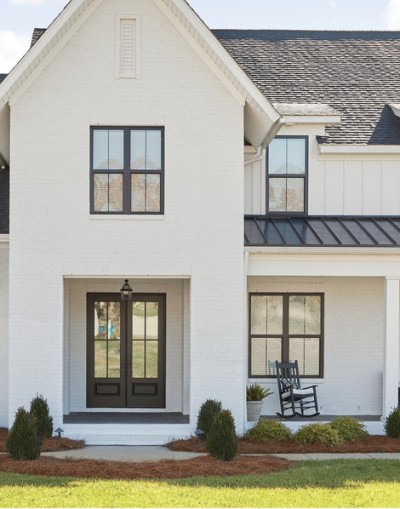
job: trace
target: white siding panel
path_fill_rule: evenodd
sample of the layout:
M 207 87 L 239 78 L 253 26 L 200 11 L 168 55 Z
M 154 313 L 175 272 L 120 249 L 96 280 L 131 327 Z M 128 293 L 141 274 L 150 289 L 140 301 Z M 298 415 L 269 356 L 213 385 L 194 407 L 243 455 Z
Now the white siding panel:
M 360 214 L 362 213 L 363 197 L 363 166 L 362 161 L 344 161 L 344 215 Z
M 382 213 L 382 160 L 375 160 L 373 161 L 364 161 L 363 166 L 363 209 L 360 213 L 372 215 L 378 215 Z
M 396 215 L 400 214 L 400 162 L 396 161 L 383 161 L 382 168 L 382 214 L 392 214 Z
M 327 215 L 336 214 L 343 214 L 344 208 L 343 183 L 344 177 L 344 165 L 342 161 L 327 161 L 325 168 L 325 211 L 321 210 L 319 213 L 326 213 Z
M 253 214 L 253 186 L 252 184 L 253 180 L 253 176 L 252 165 L 245 165 L 244 174 L 244 208 L 245 214 Z
M 308 212 L 310 215 L 315 214 L 325 213 L 325 195 L 324 191 L 325 185 L 325 177 L 324 166 L 320 163 L 317 168 L 309 168 L 308 199 Z
M 0 413 L 0 427 L 8 427 L 8 421 L 7 416 L 8 408 L 8 297 L 9 293 L 8 288 L 8 273 L 9 269 L 8 258 L 8 246 L 4 245 L 0 245 L 0 322 L 1 326 L 0 339 Z

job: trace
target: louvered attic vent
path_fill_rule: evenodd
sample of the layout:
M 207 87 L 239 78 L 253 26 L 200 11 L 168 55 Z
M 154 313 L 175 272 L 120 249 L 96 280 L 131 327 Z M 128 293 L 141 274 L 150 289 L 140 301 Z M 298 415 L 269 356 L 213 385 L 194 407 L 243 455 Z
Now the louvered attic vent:
M 119 71 L 119 78 L 135 78 L 137 75 L 137 20 L 133 18 L 120 19 L 120 48 Z

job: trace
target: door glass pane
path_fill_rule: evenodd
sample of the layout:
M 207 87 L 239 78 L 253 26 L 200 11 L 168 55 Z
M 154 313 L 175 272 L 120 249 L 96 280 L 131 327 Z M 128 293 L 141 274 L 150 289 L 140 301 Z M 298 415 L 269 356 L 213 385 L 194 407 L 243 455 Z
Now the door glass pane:
M 309 376 L 319 376 L 319 352 L 320 338 L 290 338 L 289 343 L 289 361 L 291 362 L 298 361 L 300 375 Z
M 298 295 L 289 297 L 289 334 L 321 334 L 321 301 L 320 296 L 305 296 Z
M 132 309 L 132 331 L 133 339 L 145 339 L 145 302 L 133 302 Z
M 286 163 L 286 150 L 287 144 L 285 139 L 278 138 L 273 140 L 269 146 L 268 153 L 268 174 L 287 174 Z
M 292 174 L 305 174 L 305 168 L 306 156 L 305 151 L 306 147 L 304 139 L 288 138 L 287 143 L 288 150 L 287 151 L 287 173 Z
M 95 378 L 107 378 L 107 341 L 94 341 L 94 374 Z
M 146 378 L 158 378 L 158 341 L 146 341 Z
M 120 341 L 110 341 L 108 345 L 108 378 L 120 378 Z
M 108 302 L 108 339 L 120 339 L 120 302 Z
M 158 339 L 158 302 L 146 302 L 146 340 L 154 339 Z
M 144 355 L 145 351 L 145 341 L 132 341 L 132 378 L 145 378 L 145 359 Z
M 251 376 L 270 376 L 276 374 L 275 363 L 277 361 L 281 361 L 282 351 L 282 338 L 252 338 L 251 353 Z
M 94 339 L 106 339 L 107 335 L 107 304 L 103 302 L 95 302 L 94 323 Z

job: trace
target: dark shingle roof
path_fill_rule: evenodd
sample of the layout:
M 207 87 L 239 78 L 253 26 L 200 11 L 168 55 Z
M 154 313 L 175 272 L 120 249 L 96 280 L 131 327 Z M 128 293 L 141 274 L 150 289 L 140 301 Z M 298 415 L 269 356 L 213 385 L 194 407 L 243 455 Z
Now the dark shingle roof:
M 342 216 L 273 217 L 263 216 L 246 216 L 244 226 L 245 237 L 244 242 L 245 246 L 258 246 L 271 247 L 275 246 L 296 247 L 400 247 L 400 217 Z
M 45 28 L 34 28 L 32 35 L 31 42 L 31 47 L 37 42 L 46 30 Z
M 4 170 L 0 169 L 0 234 L 9 234 L 9 169 Z
M 0 83 L 6 78 L 7 74 L 4 74 L 0 73 Z
M 327 138 L 319 139 L 324 143 L 365 144 L 400 144 L 400 119 L 394 115 L 388 104 L 400 102 L 400 32 L 362 32 L 263 30 L 213 30 L 214 34 L 271 103 L 327 103 L 342 114 L 342 125 L 327 127 Z

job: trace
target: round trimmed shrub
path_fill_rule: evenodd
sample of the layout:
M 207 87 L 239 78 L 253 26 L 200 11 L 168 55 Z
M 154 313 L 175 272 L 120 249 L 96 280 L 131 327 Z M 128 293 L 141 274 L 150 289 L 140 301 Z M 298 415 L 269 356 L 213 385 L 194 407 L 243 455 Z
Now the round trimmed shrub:
M 278 421 L 274 420 L 261 420 L 252 428 L 246 433 L 245 438 L 250 441 L 260 442 L 265 443 L 274 440 L 282 441 L 290 439 L 291 433 L 289 429 L 282 423 Z
M 14 459 L 23 460 L 35 460 L 40 454 L 40 439 L 37 432 L 36 423 L 33 416 L 23 408 L 19 408 L 17 411 L 14 422 L 9 432 L 6 442 L 6 450 Z
M 30 408 L 30 414 L 34 417 L 36 424 L 38 434 L 40 439 L 47 438 L 51 438 L 53 433 L 53 419 L 50 415 L 49 407 L 46 399 L 42 395 L 38 395 L 31 401 Z
M 229 461 L 233 459 L 237 452 L 237 439 L 234 420 L 230 411 L 228 410 L 223 410 L 216 415 L 207 436 L 207 449 L 212 456 L 225 461 Z
M 386 418 L 384 423 L 384 427 L 386 435 L 392 438 L 400 438 L 400 407 L 396 407 L 398 408 L 393 409 Z
M 330 424 L 314 423 L 302 427 L 295 433 L 294 438 L 297 443 L 304 445 L 323 445 L 329 447 L 334 447 L 341 444 L 344 441 L 339 434 L 337 430 L 333 429 Z
M 203 439 L 206 439 L 215 418 L 222 410 L 222 406 L 221 402 L 217 400 L 207 399 L 201 406 L 199 412 L 197 420 L 197 428 L 202 430 L 205 433 L 202 436 Z
M 366 437 L 368 434 L 365 429 L 365 426 L 353 417 L 348 416 L 336 419 L 331 423 L 331 427 L 336 430 L 344 441 L 358 441 Z

